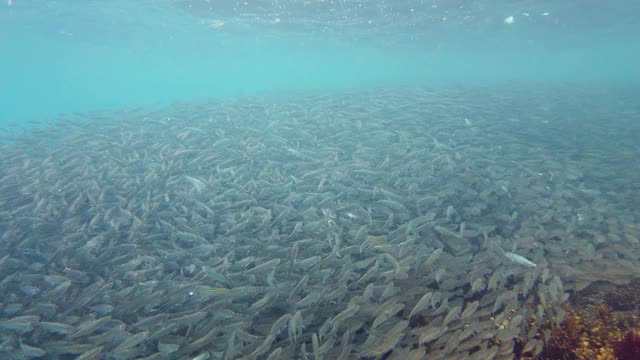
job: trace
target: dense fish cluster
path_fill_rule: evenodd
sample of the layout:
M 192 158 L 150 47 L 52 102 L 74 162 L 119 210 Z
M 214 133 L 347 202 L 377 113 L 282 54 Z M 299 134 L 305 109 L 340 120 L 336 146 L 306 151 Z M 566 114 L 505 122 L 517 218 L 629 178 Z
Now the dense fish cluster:
M 618 171 L 638 161 L 636 109 L 629 105 L 618 110 L 619 134 L 603 121 L 605 96 L 589 98 L 592 90 L 503 88 L 491 89 L 411 89 L 295 96 L 286 100 L 266 97 L 176 105 L 160 111 L 137 110 L 80 115 L 6 138 L 0 149 L 0 357 L 4 359 L 361 359 L 504 359 L 539 355 L 550 335 L 549 324 L 561 323 L 570 293 L 598 280 L 625 282 L 639 274 L 640 210 L 631 206 L 640 184 L 638 170 L 623 178 Z

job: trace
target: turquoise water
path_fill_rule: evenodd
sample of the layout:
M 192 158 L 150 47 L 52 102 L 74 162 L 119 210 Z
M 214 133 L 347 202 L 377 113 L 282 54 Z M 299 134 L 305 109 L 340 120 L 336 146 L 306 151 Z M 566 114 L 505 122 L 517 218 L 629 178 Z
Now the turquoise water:
M 378 86 L 454 84 L 470 85 L 497 82 L 634 82 L 640 78 L 640 46 L 633 36 L 638 33 L 637 4 L 625 1 L 607 4 L 606 9 L 590 8 L 590 2 L 562 3 L 493 2 L 421 3 L 423 7 L 414 9 L 411 2 L 392 8 L 376 4 L 378 11 L 374 14 L 355 11 L 366 2 L 344 1 L 334 8 L 306 8 L 294 2 L 260 2 L 245 11 L 234 2 L 180 1 L 63 1 L 13 0 L 11 7 L 4 0 L 0 7 L 0 125 L 29 121 L 53 119 L 61 113 L 167 104 L 177 100 L 193 100 L 268 92 L 284 92 L 311 89 L 365 88 Z M 507 16 L 515 16 L 512 24 L 505 23 Z

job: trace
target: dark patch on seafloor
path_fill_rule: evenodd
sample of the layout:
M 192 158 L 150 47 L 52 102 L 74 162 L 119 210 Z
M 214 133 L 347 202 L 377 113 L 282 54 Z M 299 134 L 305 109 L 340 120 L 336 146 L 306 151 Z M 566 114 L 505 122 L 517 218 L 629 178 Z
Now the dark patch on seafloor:
M 640 359 L 640 322 L 638 318 L 640 314 L 640 279 L 636 279 L 627 285 L 617 285 L 603 281 L 595 282 L 572 297 L 571 306 L 567 308 L 567 317 L 560 327 L 553 328 L 551 337 L 539 359 L 596 360 L 633 360 Z

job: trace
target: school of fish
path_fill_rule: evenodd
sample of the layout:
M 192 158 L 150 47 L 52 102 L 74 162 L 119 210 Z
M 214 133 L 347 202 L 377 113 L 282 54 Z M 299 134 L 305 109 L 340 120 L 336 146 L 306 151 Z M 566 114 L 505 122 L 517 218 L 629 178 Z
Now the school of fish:
M 550 326 L 562 322 L 569 295 L 597 280 L 623 282 L 636 276 L 640 233 L 638 209 L 626 206 L 632 187 L 621 190 L 615 170 L 605 170 L 606 137 L 611 131 L 599 123 L 585 123 L 581 130 L 562 117 L 548 124 L 548 106 L 562 106 L 589 116 L 583 96 L 567 97 L 564 89 L 400 89 L 249 98 L 175 104 L 163 110 L 135 109 L 61 116 L 57 121 L 4 136 L 0 151 L 0 358 L 13 359 L 506 359 L 538 356 L 551 335 Z M 566 140 L 569 131 L 585 131 L 596 139 L 579 151 Z

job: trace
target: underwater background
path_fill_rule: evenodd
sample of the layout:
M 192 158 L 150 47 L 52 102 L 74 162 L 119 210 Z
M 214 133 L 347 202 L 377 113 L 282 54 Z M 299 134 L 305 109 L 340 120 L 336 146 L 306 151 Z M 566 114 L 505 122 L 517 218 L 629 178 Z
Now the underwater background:
M 596 1 L 273 1 L 156 0 L 133 1 L 15 0 L 0 7 L 0 123 L 7 124 L 55 117 L 57 113 L 169 103 L 175 100 L 188 100 L 265 92 L 319 89 L 363 88 L 394 85 L 481 84 L 507 82 L 557 83 L 562 82 L 634 82 L 640 75 L 640 46 L 637 40 L 639 2 L 628 0 L 608 2 Z
M 0 0 L 0 359 L 131 359 L 370 360 L 443 359 L 640 360 L 640 88 L 640 1 L 339 0 L 113 0 Z

